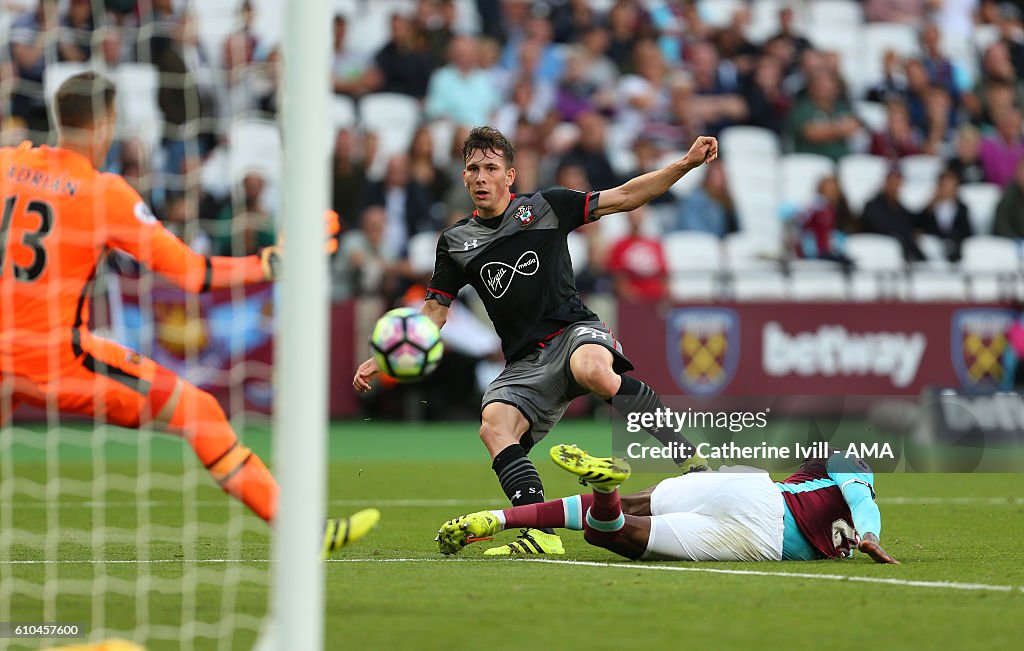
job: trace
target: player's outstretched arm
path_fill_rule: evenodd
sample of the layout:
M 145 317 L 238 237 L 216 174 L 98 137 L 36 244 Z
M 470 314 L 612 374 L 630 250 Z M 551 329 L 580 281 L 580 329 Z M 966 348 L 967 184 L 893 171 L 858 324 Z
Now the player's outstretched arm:
M 353 380 L 353 388 L 359 392 L 368 392 L 372 387 L 371 383 L 379 372 L 379 368 L 372 357 L 362 363 L 358 368 Z M 441 304 L 437 300 L 429 299 L 424 302 L 421 312 L 427 316 L 440 330 L 446 322 L 449 307 Z
M 880 542 L 876 535 L 872 533 L 865 533 L 857 546 L 858 550 L 870 556 L 876 563 L 885 564 L 900 564 L 900 562 L 891 556 L 881 547 Z
M 718 158 L 718 143 L 716 138 L 709 136 L 699 136 L 684 157 L 665 167 L 634 178 L 615 188 L 601 191 L 595 217 L 622 212 L 628 212 L 640 207 L 666 192 L 689 171 L 705 163 L 711 163 Z

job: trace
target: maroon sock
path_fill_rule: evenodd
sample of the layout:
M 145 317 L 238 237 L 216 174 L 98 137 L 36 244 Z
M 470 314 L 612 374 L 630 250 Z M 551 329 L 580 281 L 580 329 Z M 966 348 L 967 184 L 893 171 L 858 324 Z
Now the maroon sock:
M 567 498 L 540 503 L 512 507 L 503 510 L 506 529 L 519 528 L 572 528 L 578 530 L 582 529 L 584 517 L 587 511 L 593 505 L 593 495 L 578 495 L 577 499 Z
M 612 522 L 618 519 L 622 513 L 620 500 L 620 496 L 618 490 L 608 493 L 593 491 L 593 504 L 589 510 L 591 518 L 598 521 L 605 522 Z

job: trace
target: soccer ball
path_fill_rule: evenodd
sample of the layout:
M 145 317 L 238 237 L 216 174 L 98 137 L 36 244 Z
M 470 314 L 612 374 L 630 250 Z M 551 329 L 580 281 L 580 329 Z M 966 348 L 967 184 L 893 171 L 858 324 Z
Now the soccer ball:
M 442 356 L 444 348 L 438 328 L 427 316 L 411 308 L 398 308 L 385 313 L 376 323 L 370 338 L 371 349 L 373 358 L 382 372 L 400 382 L 414 382 L 422 379 L 434 371 Z

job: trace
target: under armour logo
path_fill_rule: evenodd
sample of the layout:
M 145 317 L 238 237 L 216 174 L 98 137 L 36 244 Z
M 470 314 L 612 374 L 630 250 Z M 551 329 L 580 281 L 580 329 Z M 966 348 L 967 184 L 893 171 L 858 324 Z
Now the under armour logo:
M 469 251 L 467 250 L 478 248 L 478 239 L 473 240 L 464 242 L 464 250 Z
M 587 327 L 582 327 L 576 330 L 575 336 L 578 337 L 590 335 L 589 336 L 594 339 L 598 339 L 606 341 L 609 339 L 609 334 L 593 328 Z
M 513 278 L 518 274 L 526 276 L 533 276 L 539 268 L 539 256 L 533 251 L 527 251 L 520 256 L 514 266 L 498 261 L 488 263 L 481 268 L 480 274 L 483 281 L 488 290 L 494 298 L 501 298 L 510 286 Z

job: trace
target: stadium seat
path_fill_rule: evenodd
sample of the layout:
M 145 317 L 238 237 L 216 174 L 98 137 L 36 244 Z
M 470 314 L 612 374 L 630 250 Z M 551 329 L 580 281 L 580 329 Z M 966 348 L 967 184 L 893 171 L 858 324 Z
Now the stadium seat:
M 412 17 L 415 13 L 416 4 L 415 0 L 374 0 L 361 2 L 358 9 L 350 17 L 349 33 L 359 37 L 351 39 L 353 47 L 359 51 L 369 56 L 375 55 L 390 39 L 390 26 L 391 16 L 396 13 Z
M 977 52 L 982 55 L 989 46 L 1000 40 L 1000 28 L 996 25 L 974 25 L 972 41 Z
M 596 226 L 599 230 L 601 240 L 610 247 L 620 239 L 628 235 L 629 231 L 629 225 L 626 213 L 614 213 L 603 217 L 598 221 Z M 593 226 L 589 226 L 586 228 L 593 228 Z
M 872 83 L 863 64 L 864 52 L 860 25 L 848 25 L 816 24 L 813 29 L 805 32 L 806 37 L 816 49 L 837 53 L 840 60 L 840 71 L 848 86 L 851 96 L 856 97 L 862 96 Z
M 808 4 L 810 30 L 819 25 L 861 25 L 864 21 L 864 14 L 861 5 L 853 0 L 816 0 Z
M 116 67 L 116 82 L 118 89 L 118 110 L 119 122 L 127 135 L 138 137 L 149 146 L 151 152 L 157 149 L 163 134 L 163 115 L 158 105 L 159 75 L 157 68 L 150 64 L 125 62 Z
M 332 120 L 335 130 L 348 129 L 355 127 L 358 121 L 356 106 L 354 100 L 348 96 L 340 95 L 333 95 L 331 102 Z
M 570 232 L 567 238 L 567 243 L 572 265 L 573 273 L 577 276 L 586 269 L 589 263 L 589 246 L 585 235 L 575 232 Z
M 778 239 L 767 238 L 759 231 L 741 231 L 725 236 L 723 243 L 723 261 L 725 269 L 734 272 L 764 270 L 768 271 L 779 270 L 779 262 L 781 258 L 781 244 Z
M 451 161 L 451 155 L 453 150 L 452 143 L 455 136 L 455 127 L 453 123 L 447 120 L 435 120 L 429 123 L 428 128 L 431 134 L 433 146 L 432 156 L 435 165 L 442 168 L 446 168 Z
M 889 167 L 888 161 L 883 157 L 866 154 L 850 154 L 839 160 L 837 177 L 840 187 L 850 207 L 854 214 L 860 214 L 867 202 L 877 195 L 882 186 Z
M 396 153 L 407 151 L 415 131 L 421 120 L 421 111 L 418 101 L 411 96 L 395 93 L 373 93 L 365 96 L 360 100 L 359 111 L 361 126 L 367 131 L 376 133 L 378 137 L 378 150 L 376 159 L 371 165 L 374 175 L 382 172 L 388 158 Z
M 48 104 L 51 104 L 55 94 L 60 85 L 66 80 L 73 75 L 88 71 L 93 68 L 88 64 L 76 62 L 55 62 L 47 65 L 44 69 L 44 74 L 43 81 L 45 97 Z
M 863 271 L 898 272 L 903 270 L 905 265 L 901 245 L 894 237 L 878 234 L 864 233 L 850 235 L 846 241 L 845 250 L 847 254 L 853 261 L 858 270 Z
M 908 278 L 907 298 L 912 301 L 925 302 L 934 301 L 938 302 L 947 301 L 959 302 L 967 300 L 967 293 L 963 278 L 958 272 L 926 270 L 913 270 Z
M 883 104 L 876 102 L 861 100 L 857 100 L 853 102 L 853 111 L 857 118 L 872 132 L 880 132 L 886 129 L 888 119 L 886 109 Z
M 782 207 L 802 210 L 808 206 L 815 195 L 818 182 L 822 178 L 835 173 L 835 163 L 827 157 L 815 154 L 798 153 L 784 156 L 780 159 L 780 203 Z
M 918 212 L 924 209 L 933 198 L 935 190 L 935 185 L 934 181 L 920 180 L 914 181 L 908 180 L 904 181 L 899 193 L 899 200 L 906 208 L 912 212 Z
M 668 266 L 670 271 L 690 271 L 694 270 L 709 271 L 719 271 L 722 267 L 721 245 L 720 241 L 716 236 L 706 233 L 687 231 L 677 232 L 666 234 L 662 240 Z
M 189 9 L 196 19 L 195 25 L 203 52 L 215 70 L 221 70 L 223 66 L 224 43 L 228 36 L 236 29 L 239 10 L 242 4 L 242 0 L 228 0 L 194 2 L 189 4 Z
M 973 183 L 962 185 L 959 189 L 958 196 L 968 208 L 968 213 L 974 235 L 985 235 L 991 233 L 995 216 L 996 209 L 1002 196 L 1002 190 L 998 185 L 987 183 Z
M 740 125 L 725 128 L 719 135 L 720 153 L 723 159 L 739 156 L 751 156 L 756 158 L 773 160 L 779 156 L 780 148 L 778 136 L 770 130 L 762 127 Z
M 1007 272 L 1014 273 L 1020 270 L 1020 263 L 1019 248 L 1017 242 L 1008 238 L 989 235 L 975 235 L 966 239 L 963 243 L 961 251 L 961 269 L 965 272 L 989 272 L 996 273 Z
M 688 195 L 703 184 L 707 169 L 704 164 L 690 171 L 670 188 L 671 193 L 678 198 Z M 663 155 L 657 163 L 658 167 L 664 167 L 678 160 L 684 156 L 686 152 L 674 151 Z
M 481 30 L 481 21 L 475 0 L 454 0 L 455 10 L 455 17 L 453 27 L 453 31 L 458 34 L 479 34 Z
M 254 0 L 254 10 L 253 29 L 262 44 L 272 47 L 282 42 L 286 22 L 285 9 L 286 0 Z M 335 14 L 338 8 L 334 7 Z
M 861 62 L 869 87 L 883 78 L 883 66 L 885 51 L 892 50 L 904 58 L 909 58 L 917 55 L 919 49 L 917 31 L 913 26 L 897 23 L 876 22 L 866 24 L 862 27 Z
M 906 182 L 910 183 L 917 182 L 926 182 L 934 184 L 938 177 L 944 167 L 944 160 L 938 156 L 921 154 L 917 155 L 906 156 L 899 161 L 901 171 Z
M 764 301 L 780 301 L 789 299 L 788 285 L 784 276 L 780 271 L 759 271 L 755 272 L 741 272 L 732 275 L 731 294 L 734 300 L 743 302 Z
M 846 300 L 849 296 L 849 290 L 845 276 L 840 270 L 830 270 L 828 271 L 812 271 L 792 273 L 790 277 L 790 294 L 793 300 L 802 301 L 837 301 Z
M 745 32 L 746 38 L 754 44 L 761 44 L 779 31 L 778 13 L 782 5 L 781 0 L 760 0 L 750 4 L 750 19 Z
M 883 276 L 871 271 L 855 271 L 850 274 L 849 281 L 849 297 L 851 301 L 866 302 L 872 302 L 898 296 L 898 292 L 894 292 L 895 278 Z
M 429 231 L 416 234 L 409 238 L 407 245 L 408 258 L 412 272 L 419 275 L 427 275 L 433 272 L 434 267 L 436 250 L 439 233 Z
M 947 254 L 947 248 L 944 240 L 938 236 L 927 234 L 919 234 L 916 238 L 916 242 L 919 248 L 926 257 L 925 261 L 914 263 L 912 266 L 917 269 L 928 269 L 936 271 L 946 270 L 952 267 L 948 259 Z
M 669 281 L 669 293 L 672 299 L 678 301 L 707 301 L 716 299 L 719 295 L 717 284 L 717 274 L 710 272 L 692 271 L 690 272 L 679 272 L 671 274 Z
M 259 120 L 238 120 L 231 124 L 228 137 L 229 141 L 228 160 L 229 176 L 232 184 L 239 182 L 249 171 L 257 171 L 273 183 L 281 179 L 282 150 L 281 135 L 276 123 Z
M 710 26 L 719 28 L 727 26 L 732 20 L 733 16 L 738 10 L 746 8 L 746 3 L 742 0 L 698 0 L 697 4 L 699 14 L 702 20 Z

